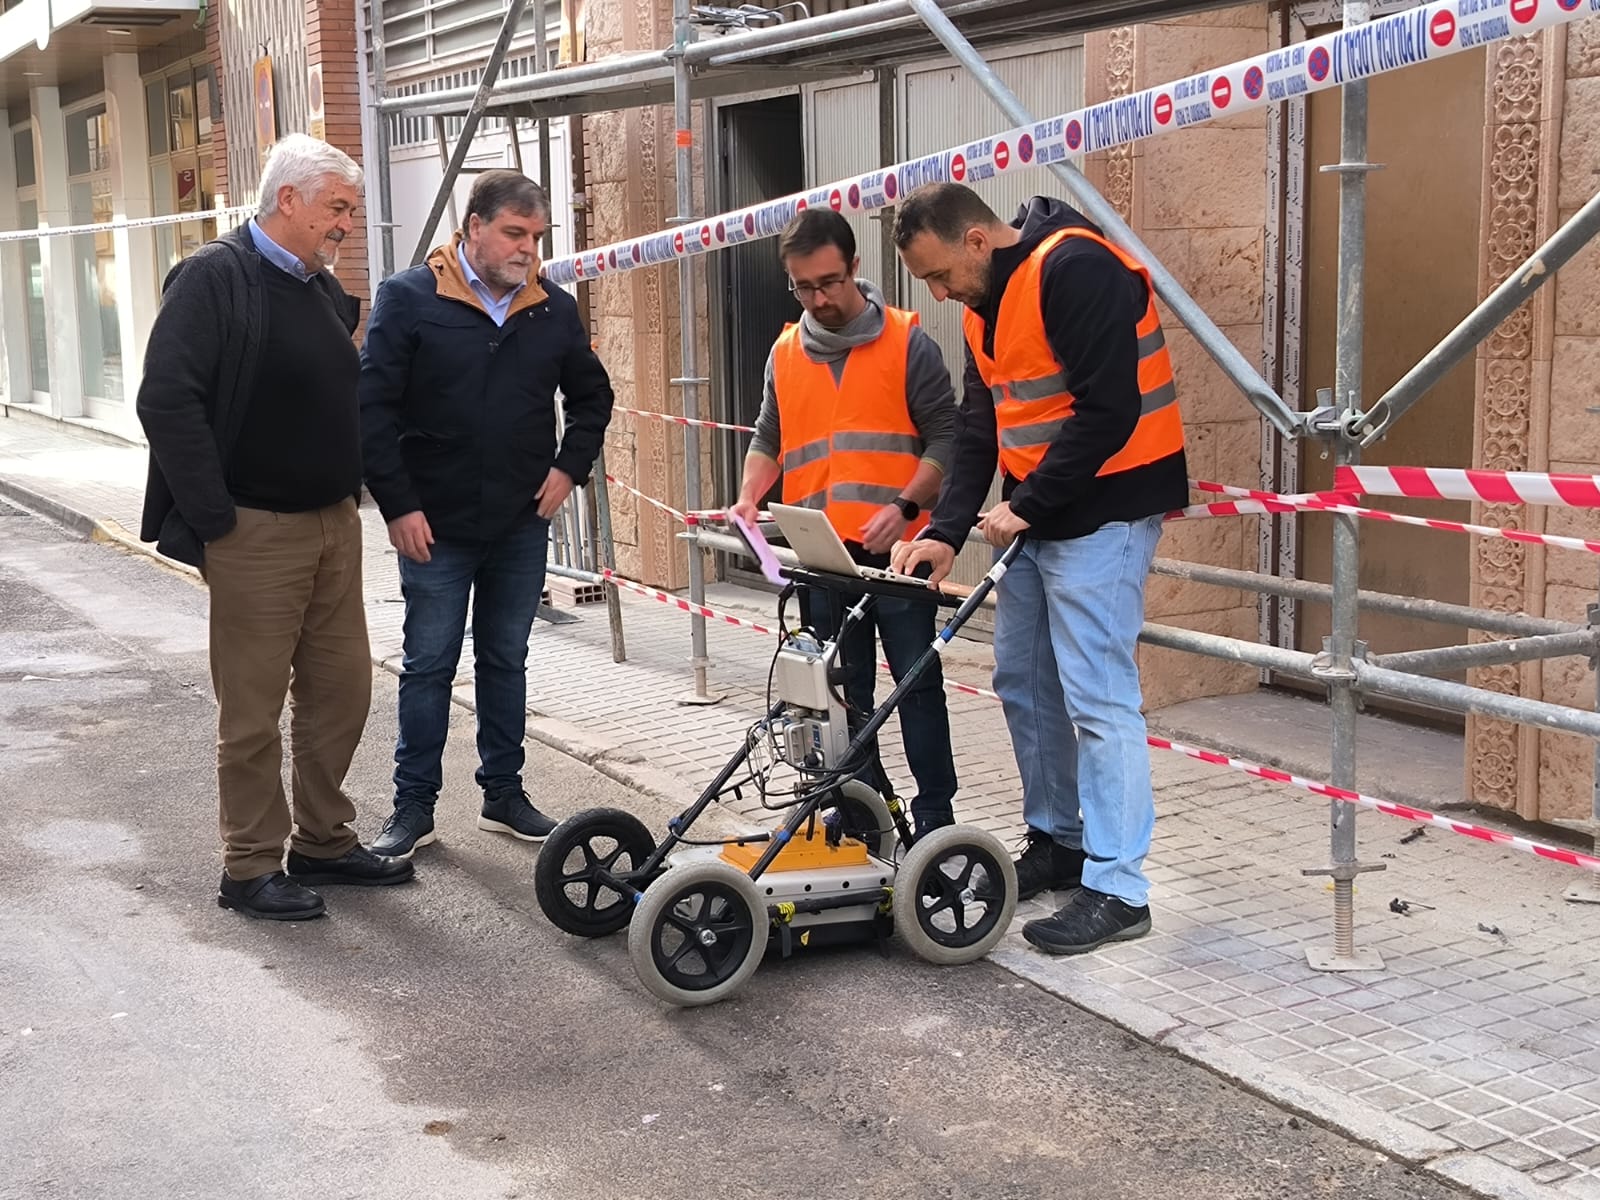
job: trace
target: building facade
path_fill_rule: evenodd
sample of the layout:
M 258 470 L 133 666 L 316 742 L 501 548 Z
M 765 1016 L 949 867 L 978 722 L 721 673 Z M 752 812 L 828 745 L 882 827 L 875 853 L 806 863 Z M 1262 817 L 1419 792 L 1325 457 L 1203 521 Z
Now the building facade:
M 1588 113 L 1600 110 L 1600 23 L 1587 22 L 1457 55 L 1373 80 L 1370 195 L 1364 395 L 1376 398 L 1586 200 L 1600 175 L 1600 142 Z M 1291 404 L 1309 409 L 1333 382 L 1338 203 L 1335 176 L 1318 169 L 1338 160 L 1339 93 L 1327 92 L 1088 157 L 1082 168 L 1231 339 Z M 964 141 L 1010 125 L 950 62 L 935 59 L 698 105 L 694 156 L 696 211 L 721 211 Z M 1600 360 L 1600 253 L 1588 249 L 1368 453 L 1367 462 L 1591 472 L 1600 467 L 1595 363 Z M 1248 4 L 1051 43 L 1028 41 L 987 54 L 1035 114 L 1050 115 L 1234 61 L 1335 28 L 1342 6 L 1329 0 Z M 1362 527 L 1362 587 L 1582 622 L 1600 581 L 1590 559 L 1570 552 L 1371 523 Z M 1327 487 L 1332 473 L 1318 446 L 1281 443 L 1187 332 L 1167 321 L 1195 478 L 1293 493 Z M 1582 739 L 1516 728 L 1497 721 L 1404 709 L 1397 714 L 1463 728 L 1463 775 L 1440 793 L 1545 821 L 1585 820 L 1594 805 L 1594 745 Z M 701 259 L 700 340 L 718 419 L 748 424 L 759 398 L 760 365 L 780 325 L 796 316 L 768 242 Z M 671 110 L 638 108 L 584 118 L 591 240 L 597 245 L 668 225 L 675 185 Z M 648 269 L 590 283 L 598 347 L 616 376 L 620 404 L 680 412 L 677 273 Z M 1161 555 L 1326 582 L 1332 534 L 1325 516 L 1196 520 L 1169 525 Z M 1315 651 L 1328 631 L 1328 609 L 1156 577 L 1148 611 L 1153 621 Z M 614 473 L 678 508 L 715 507 L 734 496 L 744 441 L 734 434 L 707 440 L 704 496 L 685 496 L 682 431 L 663 422 L 616 420 L 607 447 Z M 613 504 L 621 570 L 660 585 L 686 583 L 686 555 L 670 517 L 619 494 Z M 1257 688 L 1264 681 L 1253 668 L 1141 647 L 1148 707 Z M 670 4 L 590 0 L 585 30 L 591 58 L 671 44 Z M 1593 708 L 1595 676 L 1579 658 L 1473 671 L 1471 682 L 1503 691 Z M 933 305 L 884 251 L 882 221 L 859 220 L 863 268 L 897 303 L 918 309 L 956 367 L 960 352 L 953 312 Z M 1584 510 L 1393 501 L 1395 511 L 1569 534 L 1586 528 Z M 1460 631 L 1409 619 L 1362 615 L 1362 635 L 1375 653 L 1453 643 Z M 1002 211 L 1030 192 L 1060 193 L 1041 172 L 981 184 Z M 1379 14 L 1411 3 L 1375 4 Z

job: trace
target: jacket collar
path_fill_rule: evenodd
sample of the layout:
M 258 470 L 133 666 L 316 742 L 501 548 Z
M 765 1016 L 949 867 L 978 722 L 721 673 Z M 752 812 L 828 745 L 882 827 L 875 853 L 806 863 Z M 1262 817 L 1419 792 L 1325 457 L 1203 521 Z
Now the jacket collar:
M 464 236 L 459 230 L 453 234 L 449 243 L 436 247 L 425 260 L 435 276 L 437 294 L 442 297 L 458 301 L 488 315 L 486 308 L 468 283 L 458 257 L 458 251 Z M 548 294 L 542 285 L 539 270 L 540 264 L 536 261 L 529 281 L 514 298 L 507 315 L 507 320 L 524 310 L 547 301 Z

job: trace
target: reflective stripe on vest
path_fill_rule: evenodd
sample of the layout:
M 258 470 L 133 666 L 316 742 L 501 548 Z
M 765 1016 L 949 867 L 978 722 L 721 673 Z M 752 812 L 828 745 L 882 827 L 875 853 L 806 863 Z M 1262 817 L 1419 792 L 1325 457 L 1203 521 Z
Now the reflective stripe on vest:
M 812 362 L 801 347 L 799 326 L 787 326 L 773 349 L 773 383 L 779 411 L 783 503 L 824 510 L 843 541 L 861 541 L 863 526 L 900 495 L 916 473 L 924 447 L 909 411 L 906 396 L 906 370 L 911 330 L 920 322 L 916 313 L 886 307 L 884 331 L 875 341 L 851 349 L 837 385 L 829 364 Z M 907 536 L 913 536 L 927 525 L 925 514 L 910 525 Z
M 1140 417 L 1126 444 L 1096 471 L 1103 476 L 1139 467 L 1174 453 L 1183 448 L 1183 432 L 1171 361 L 1155 303 L 1155 292 L 1146 267 L 1120 249 L 1085 228 L 1062 229 L 1043 240 L 1009 278 L 996 319 L 993 357 L 983 352 L 983 320 L 969 308 L 963 318 L 964 332 L 980 374 L 994 398 L 1001 466 L 1012 478 L 1024 479 L 1042 460 L 1051 443 L 1071 421 L 1075 401 L 1063 371 L 1048 344 L 1039 288 L 1047 255 L 1071 237 L 1085 238 L 1108 248 L 1129 271 L 1137 272 L 1147 285 L 1147 307 L 1137 326 Z

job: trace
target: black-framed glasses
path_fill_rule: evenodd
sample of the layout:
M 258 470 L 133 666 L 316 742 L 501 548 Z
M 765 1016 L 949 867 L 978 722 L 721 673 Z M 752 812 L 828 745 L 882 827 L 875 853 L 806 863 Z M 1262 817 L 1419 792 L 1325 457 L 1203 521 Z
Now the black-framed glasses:
M 834 296 L 849 280 L 849 276 L 826 279 L 816 284 L 797 283 L 791 279 L 788 285 L 788 290 L 803 301 L 817 295 Z

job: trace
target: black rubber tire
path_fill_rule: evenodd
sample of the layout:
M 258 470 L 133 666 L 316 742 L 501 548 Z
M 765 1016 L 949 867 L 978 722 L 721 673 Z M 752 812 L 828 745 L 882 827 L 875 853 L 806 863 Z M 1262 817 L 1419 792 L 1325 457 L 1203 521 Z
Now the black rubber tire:
M 765 900 L 749 876 L 719 861 L 700 861 L 672 868 L 646 889 L 628 933 L 629 954 L 641 982 L 658 998 L 681 1007 L 704 1006 L 724 999 L 742 987 L 759 966 L 768 945 L 769 922 Z M 687 960 L 697 961 L 705 969 L 697 974 L 679 968 Z M 706 934 L 715 939 L 708 944 L 702 940 Z
M 1018 885 L 1011 857 L 996 837 L 975 827 L 957 825 L 937 829 L 916 841 L 896 873 L 893 906 L 895 931 L 919 957 L 941 966 L 975 962 L 997 945 L 1009 928 L 1018 900 Z M 967 923 L 976 910 L 977 920 Z
M 594 883 L 593 870 L 599 866 L 614 871 L 624 858 L 623 872 L 638 869 L 657 847 L 648 828 L 635 816 L 621 809 L 599 807 L 585 810 L 561 822 L 543 843 L 534 871 L 536 899 L 549 920 L 564 931 L 582 937 L 601 937 L 617 932 L 628 925 L 636 908 L 634 897 Z M 573 888 L 585 888 L 584 902 L 579 903 L 572 895 Z M 575 870 L 569 861 L 575 853 L 582 853 L 584 859 Z M 596 841 L 604 843 L 597 851 Z

